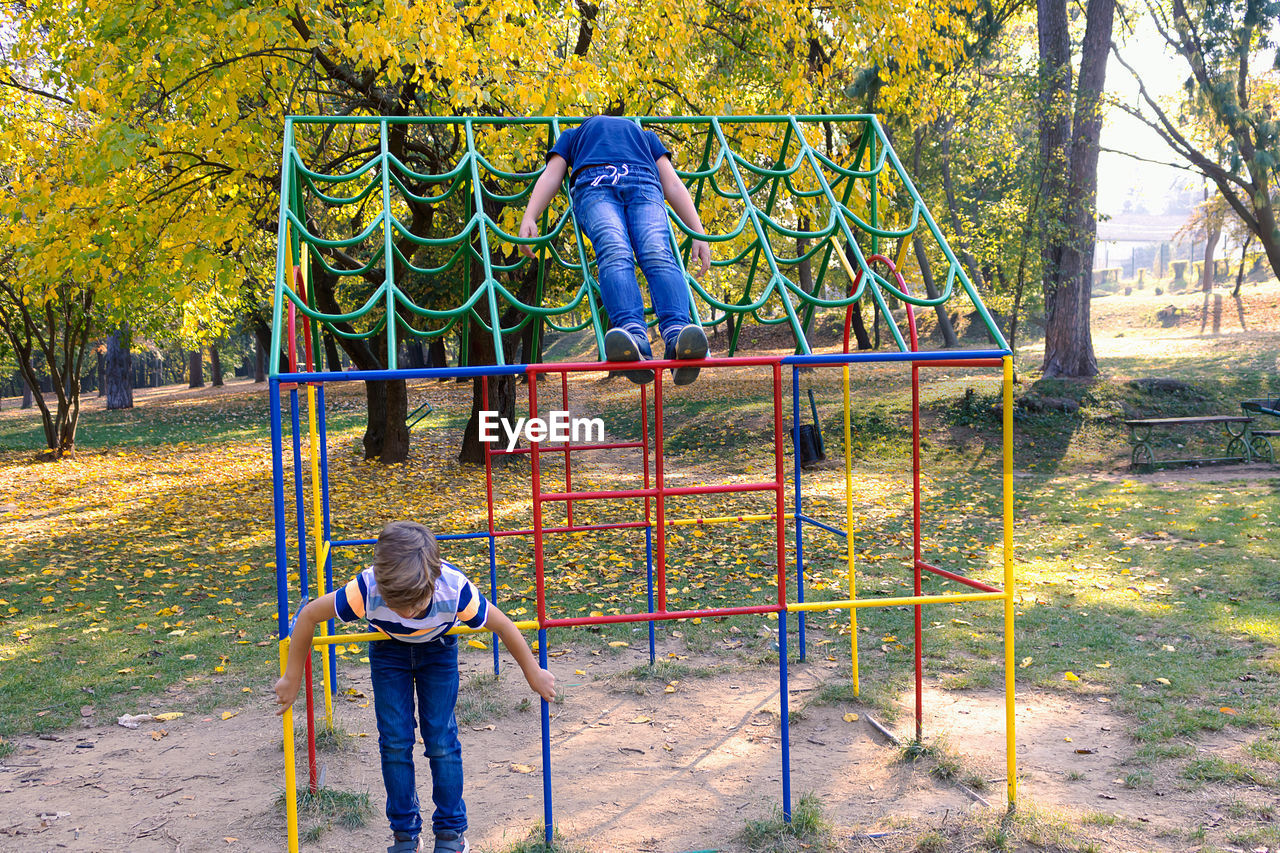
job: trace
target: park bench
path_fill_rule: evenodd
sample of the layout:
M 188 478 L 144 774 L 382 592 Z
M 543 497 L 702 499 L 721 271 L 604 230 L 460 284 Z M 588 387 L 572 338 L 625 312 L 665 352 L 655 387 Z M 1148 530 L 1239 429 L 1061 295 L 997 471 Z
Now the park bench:
M 1129 428 L 1132 448 L 1131 459 L 1131 468 L 1150 467 L 1169 464 L 1185 464 L 1189 465 L 1213 462 L 1247 462 L 1251 460 L 1250 441 L 1247 437 L 1248 428 L 1253 419 L 1249 416 L 1214 415 L 1164 418 L 1134 419 L 1124 421 Z M 1227 434 L 1224 455 L 1207 457 L 1157 460 L 1150 441 L 1153 429 L 1190 427 L 1197 429 L 1221 425 Z
M 1250 454 L 1255 458 L 1269 462 L 1276 462 L 1276 454 L 1272 439 L 1280 437 L 1280 429 L 1256 429 L 1250 428 L 1249 435 Z M 1247 413 L 1269 415 L 1280 419 L 1280 398 L 1243 400 L 1241 404 L 1242 410 Z

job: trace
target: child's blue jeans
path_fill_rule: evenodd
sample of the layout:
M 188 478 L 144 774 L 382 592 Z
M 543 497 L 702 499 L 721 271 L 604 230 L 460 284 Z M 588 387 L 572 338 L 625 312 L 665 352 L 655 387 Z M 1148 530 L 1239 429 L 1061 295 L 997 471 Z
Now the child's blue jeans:
M 370 643 L 369 654 L 382 773 L 387 795 L 386 812 L 392 831 L 416 837 L 423 828 L 415 780 L 413 749 L 416 741 L 415 704 L 432 776 L 433 831 L 465 832 L 468 823 L 462 793 L 463 780 L 460 742 L 454 713 L 459 685 L 456 637 L 448 636 L 426 643 L 410 643 L 386 639 Z
M 634 165 L 586 167 L 576 175 L 571 196 L 577 222 L 593 244 L 602 299 L 612 327 L 623 328 L 635 337 L 647 356 L 651 356 L 644 318 L 644 308 L 635 271 L 637 263 L 646 277 L 660 333 L 670 349 L 681 328 L 689 323 L 689 294 L 683 270 L 673 251 L 663 191 L 655 168 Z

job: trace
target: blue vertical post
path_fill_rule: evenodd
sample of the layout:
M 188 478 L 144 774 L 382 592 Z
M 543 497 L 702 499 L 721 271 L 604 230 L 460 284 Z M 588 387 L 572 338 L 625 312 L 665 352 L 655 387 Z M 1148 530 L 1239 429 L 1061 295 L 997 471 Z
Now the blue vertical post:
M 804 603 L 805 597 L 803 542 L 803 515 L 801 468 L 799 383 L 800 367 L 796 364 L 793 368 L 792 395 L 793 399 L 793 431 L 795 520 L 795 543 L 797 574 L 797 602 Z M 806 641 L 805 634 L 806 620 L 804 611 L 799 612 L 798 623 L 799 660 L 804 661 L 806 653 Z
M 654 610 L 653 579 L 653 551 L 652 528 L 647 525 L 645 529 L 646 543 L 647 585 L 647 598 L 648 612 L 652 614 Z M 648 622 L 650 665 L 654 664 L 656 660 L 655 623 L 651 618 Z
M 269 397 L 271 425 L 274 527 L 276 566 L 276 581 L 279 637 L 282 641 L 289 633 L 290 607 L 287 583 L 287 550 L 283 484 L 282 416 L 279 383 L 274 377 L 269 382 Z
M 488 544 L 491 590 L 491 596 L 490 601 L 496 605 L 497 597 L 496 552 L 496 537 L 490 529 L 488 533 Z M 493 664 L 493 669 L 495 677 L 500 673 L 500 660 L 496 636 L 492 642 Z
M 545 843 L 549 848 L 553 839 L 554 825 L 551 780 L 549 714 L 549 703 L 543 698 L 541 704 L 541 725 L 543 770 L 542 775 L 544 803 L 544 821 Z M 538 632 L 539 644 L 539 664 L 545 669 L 548 663 L 547 650 L 547 630 L 541 627 Z
M 309 577 L 306 552 L 305 511 L 300 439 L 299 398 L 296 385 L 290 392 L 293 460 L 294 464 L 295 504 L 299 568 L 299 583 L 302 598 L 309 597 Z
M 330 502 L 327 448 L 326 409 L 323 383 L 318 383 L 316 387 L 317 394 L 319 459 L 320 463 L 322 507 L 322 531 L 325 542 L 331 542 Z M 334 696 L 337 690 L 336 649 L 335 644 L 329 644 L 327 653 L 330 676 L 329 682 Z M 326 591 L 333 591 L 333 556 L 331 548 L 326 554 L 324 565 L 324 582 Z M 328 620 L 328 634 L 333 635 L 336 631 L 335 620 Z
M 788 615 L 786 610 L 779 613 L 779 656 L 780 690 L 781 746 L 783 798 L 783 819 L 788 823 L 792 821 L 789 740 L 789 698 L 787 628 Z

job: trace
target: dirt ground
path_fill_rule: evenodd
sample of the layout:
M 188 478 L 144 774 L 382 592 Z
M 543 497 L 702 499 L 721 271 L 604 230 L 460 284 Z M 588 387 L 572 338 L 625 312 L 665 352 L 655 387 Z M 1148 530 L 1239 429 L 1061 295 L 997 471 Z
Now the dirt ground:
M 746 850 L 735 838 L 749 819 L 768 817 L 781 796 L 782 754 L 776 667 L 726 668 L 722 655 L 681 661 L 704 676 L 686 677 L 669 692 L 661 681 L 636 681 L 622 674 L 649 659 L 643 642 L 612 655 L 554 647 L 551 667 L 564 691 L 564 702 L 553 707 L 550 750 L 556 826 L 576 850 L 658 853 L 713 849 L 727 853 Z M 45 739 L 21 737 L 0 770 L 0 850 L 30 853 L 59 850 L 181 853 L 284 850 L 284 824 L 276 799 L 284 787 L 280 724 L 263 685 L 244 706 L 126 729 L 110 721 L 86 720 L 83 728 Z M 1133 747 L 1103 696 L 1092 700 L 1023 692 L 1015 702 L 1021 803 L 1123 818 L 1107 829 L 1105 850 L 1187 850 L 1171 836 L 1200 823 L 1230 829 L 1226 806 L 1209 787 L 1192 792 L 1165 778 L 1135 791 L 1122 785 Z M 910 764 L 867 723 L 865 708 L 807 703 L 817 687 L 834 676 L 835 663 L 812 654 L 790 672 L 791 738 L 791 797 L 816 793 L 842 844 L 851 845 L 900 831 L 894 819 L 917 818 L 932 827 L 981 804 L 957 785 L 935 779 L 925 762 Z M 504 850 L 525 836 L 543 817 L 539 706 L 515 710 L 528 691 L 516 671 L 508 669 L 499 683 L 499 704 L 512 710 L 462 728 L 472 847 L 485 851 Z M 351 734 L 346 751 L 320 754 L 326 786 L 370 795 L 375 813 L 363 829 L 328 828 L 305 851 L 380 850 L 387 840 L 368 672 L 355 664 L 339 673 L 341 695 L 334 706 L 337 726 Z M 927 736 L 941 735 L 962 760 L 963 774 L 988 780 L 982 795 L 995 809 L 1005 804 L 1004 702 L 998 693 L 950 692 L 929 688 L 925 698 Z M 463 682 L 491 666 L 485 653 L 464 655 Z M 1239 745 L 1205 741 L 1200 748 L 1227 757 Z M 905 711 L 890 728 L 910 738 L 911 719 Z M 419 785 L 425 800 L 428 769 L 420 756 Z M 145 712 L 166 710 L 158 699 Z

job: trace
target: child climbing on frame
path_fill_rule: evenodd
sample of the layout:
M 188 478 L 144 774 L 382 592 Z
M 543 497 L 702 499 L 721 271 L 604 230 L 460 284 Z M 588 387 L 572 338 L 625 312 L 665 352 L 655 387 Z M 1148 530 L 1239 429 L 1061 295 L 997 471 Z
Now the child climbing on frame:
M 563 132 L 546 156 L 546 168 L 534 185 L 518 234 L 524 240 L 539 237 L 538 219 L 570 173 L 570 194 L 576 218 L 595 250 L 601 296 L 611 325 L 604 338 L 605 357 L 610 362 L 641 361 L 652 357 L 635 268 L 637 263 L 645 275 L 667 359 L 698 360 L 707 357 L 707 338 L 699 325 L 690 322 L 689 295 L 682 267 L 672 248 L 664 199 L 692 232 L 705 233 L 693 200 L 672 166 L 670 153 L 655 132 L 642 130 L 634 121 L 610 116 L 595 116 Z M 711 256 L 708 242 L 694 238 L 690 258 L 698 263 L 699 278 L 709 270 Z M 697 378 L 698 367 L 674 368 L 673 383 L 686 386 Z M 641 385 L 653 379 L 652 370 L 633 370 L 626 373 L 633 382 Z M 522 244 L 521 253 L 533 258 L 532 247 Z
M 530 687 L 547 702 L 555 698 L 555 677 L 540 667 L 516 625 L 495 606 L 489 603 L 460 571 L 441 559 L 434 535 L 420 523 L 401 521 L 387 524 L 376 541 L 373 565 L 342 588 L 306 604 L 299 613 L 290 644 L 285 672 L 274 687 L 281 715 L 295 702 L 317 624 L 336 618 L 349 622 L 362 618 L 387 638 L 370 643 L 369 655 L 382 773 L 387 794 L 386 812 L 394 837 L 387 853 L 419 853 L 422 824 L 414 772 L 415 706 L 432 778 L 434 853 L 467 853 L 467 816 L 463 797 L 461 747 L 454 713 L 459 685 L 456 636 L 445 633 L 459 622 L 473 628 L 487 627 L 495 633 L 518 663 Z

